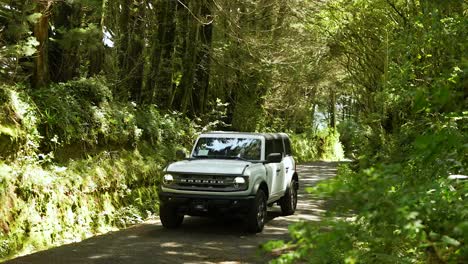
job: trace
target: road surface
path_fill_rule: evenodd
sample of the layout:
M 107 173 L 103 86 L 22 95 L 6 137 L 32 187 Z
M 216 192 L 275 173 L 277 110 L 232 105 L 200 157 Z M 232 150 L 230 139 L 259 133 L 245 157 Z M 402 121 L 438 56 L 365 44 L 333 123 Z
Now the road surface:
M 323 162 L 316 162 L 298 166 L 300 189 L 297 210 L 294 216 L 281 216 L 279 206 L 269 207 L 268 216 L 268 221 L 263 232 L 258 234 L 249 234 L 244 231 L 244 226 L 237 219 L 216 219 L 193 217 L 186 217 L 182 226 L 176 230 L 167 230 L 162 228 L 159 219 L 153 219 L 126 229 L 90 238 L 78 243 L 74 243 L 43 251 L 11 260 L 5 263 L 12 264 L 24 264 L 28 263 L 47 264 L 63 263 L 70 264 L 81 264 L 90 263 L 94 264 L 147 263 L 264 263 L 271 259 L 271 255 L 261 254 L 258 249 L 260 245 L 270 240 L 289 240 L 288 225 L 298 221 L 319 221 L 322 213 L 321 201 L 309 199 L 304 188 L 313 186 L 319 181 L 332 177 L 336 174 L 337 163 Z

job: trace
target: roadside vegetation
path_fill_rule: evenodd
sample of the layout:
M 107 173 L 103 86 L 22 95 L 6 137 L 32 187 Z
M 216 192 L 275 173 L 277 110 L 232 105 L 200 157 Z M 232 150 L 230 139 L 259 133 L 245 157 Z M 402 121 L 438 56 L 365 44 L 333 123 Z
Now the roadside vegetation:
M 158 212 L 157 189 L 160 174 L 166 163 L 174 159 L 176 150 L 190 144 L 197 129 L 193 122 L 177 114 L 160 114 L 155 106 L 139 107 L 133 104 L 115 102 L 107 86 L 99 78 L 52 85 L 35 93 L 29 93 L 21 86 L 0 86 L 0 102 L 2 106 L 0 113 L 2 136 L 0 171 L 0 242 L 0 257 L 6 257 L 18 252 L 26 253 L 51 246 L 83 239 L 92 235 L 137 223 Z
M 352 159 L 351 163 L 340 168 L 338 177 L 309 190 L 316 198 L 329 200 L 330 214 L 320 224 L 302 223 L 291 228 L 292 242 L 272 242 L 267 248 L 278 246 L 295 249 L 278 258 L 277 263 L 308 261 L 315 263 L 460 263 L 467 258 L 467 182 L 447 180 L 450 174 L 467 175 L 467 53 L 466 49 L 467 7 L 465 1 L 335 0 L 322 1 L 186 0 L 64 0 L 19 1 L 0 0 L 0 259 L 127 226 L 158 213 L 157 191 L 161 169 L 174 158 L 177 149 L 188 149 L 198 132 L 209 130 L 227 130 L 290 133 L 298 161 Z
M 353 162 L 340 167 L 337 177 L 309 190 L 313 198 L 326 200 L 327 213 L 323 221 L 314 223 L 301 223 L 291 227 L 292 242 L 275 241 L 265 245 L 265 249 L 279 248 L 287 252 L 272 263 L 294 263 L 298 262 L 321 263 L 464 263 L 468 258 L 468 181 L 449 179 L 450 175 L 468 175 L 468 110 L 466 73 L 467 69 L 466 32 L 467 28 L 466 3 L 458 1 L 330 1 L 313 18 L 310 30 L 324 34 L 335 51 L 335 56 L 346 69 L 348 82 L 353 88 L 353 98 L 360 106 L 358 115 L 339 124 L 340 138 L 347 155 L 354 158 Z

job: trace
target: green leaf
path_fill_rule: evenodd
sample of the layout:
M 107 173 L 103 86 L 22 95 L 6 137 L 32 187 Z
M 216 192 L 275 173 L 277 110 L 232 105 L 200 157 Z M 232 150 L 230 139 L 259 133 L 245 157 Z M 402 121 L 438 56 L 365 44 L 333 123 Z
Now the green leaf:
M 38 23 L 39 19 L 43 16 L 41 13 L 36 13 L 29 15 L 27 18 L 27 19 L 30 23 L 34 24 Z
M 442 241 L 447 244 L 450 245 L 455 246 L 459 246 L 460 244 L 461 243 L 457 240 L 448 236 L 444 235 L 442 238 Z
M 20 45 L 21 54 L 25 56 L 30 56 L 34 55 L 37 51 L 36 47 L 40 45 L 40 44 L 35 37 L 29 37 L 24 44 Z

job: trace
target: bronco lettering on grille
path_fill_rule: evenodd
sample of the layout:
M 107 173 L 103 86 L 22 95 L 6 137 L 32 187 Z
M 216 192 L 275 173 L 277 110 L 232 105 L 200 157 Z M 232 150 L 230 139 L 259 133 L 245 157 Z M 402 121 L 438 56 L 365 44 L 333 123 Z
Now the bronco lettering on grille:
M 237 175 L 203 175 L 183 174 L 174 175 L 174 181 L 175 185 L 173 186 L 177 189 L 188 190 L 195 190 L 218 191 L 232 191 L 234 186 L 233 185 L 234 181 L 233 180 Z

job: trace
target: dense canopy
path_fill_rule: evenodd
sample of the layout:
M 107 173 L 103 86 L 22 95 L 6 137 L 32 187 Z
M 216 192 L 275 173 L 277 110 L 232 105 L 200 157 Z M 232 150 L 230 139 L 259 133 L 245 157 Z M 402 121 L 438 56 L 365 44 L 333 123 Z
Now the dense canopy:
M 292 229 L 294 250 L 280 257 L 278 263 L 307 259 L 313 262 L 380 263 L 460 263 L 468 258 L 467 236 L 468 232 L 467 182 L 447 180 L 450 174 L 468 175 L 468 159 L 467 4 L 462 0 L 172 0 L 0 0 L 0 260 L 28 247 L 41 248 L 74 236 L 84 237 L 112 226 L 122 227 L 139 221 L 157 210 L 157 188 L 161 171 L 167 161 L 175 159 L 175 149 L 189 148 L 196 134 L 208 130 L 224 130 L 290 133 L 298 160 L 341 159 L 343 154 L 353 161 L 341 168 L 338 177 L 314 189 L 314 195 L 341 202 L 331 208 L 332 215 L 320 225 L 302 224 Z M 342 215 L 351 216 L 352 220 L 342 220 Z

